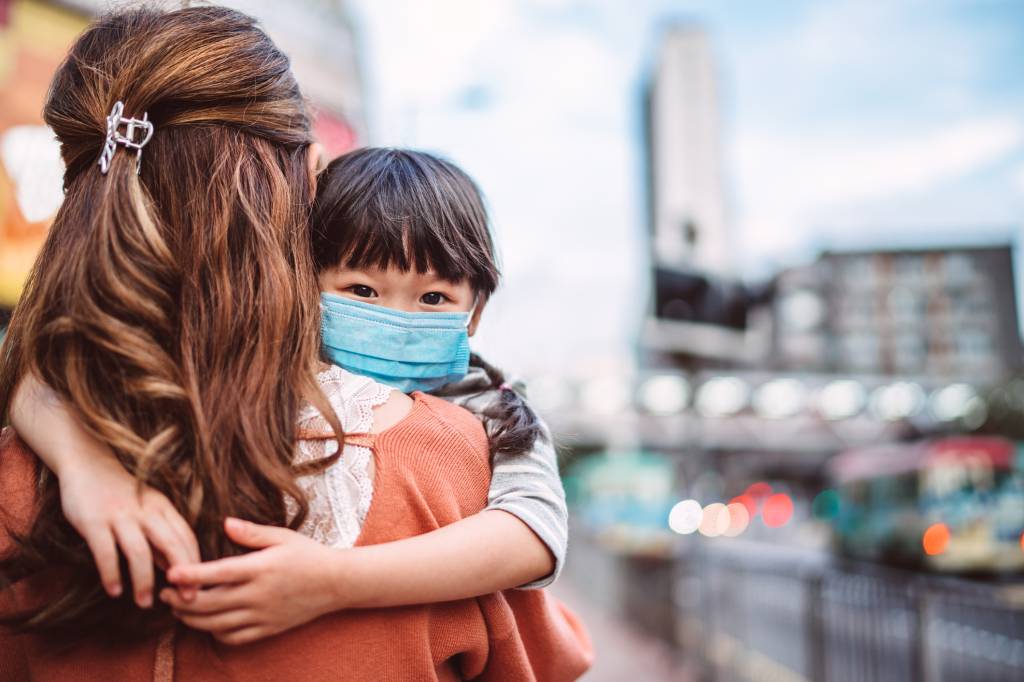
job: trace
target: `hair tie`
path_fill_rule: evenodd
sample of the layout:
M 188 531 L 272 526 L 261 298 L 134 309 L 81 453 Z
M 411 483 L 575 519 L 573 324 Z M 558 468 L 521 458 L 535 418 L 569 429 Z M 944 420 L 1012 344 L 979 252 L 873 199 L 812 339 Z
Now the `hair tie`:
M 122 145 L 127 148 L 136 150 L 136 171 L 138 175 L 141 170 L 141 156 L 143 147 L 149 142 L 155 129 L 148 119 L 148 112 L 144 112 L 143 119 L 127 118 L 123 116 L 124 104 L 119 99 L 113 106 L 107 120 L 106 136 L 103 148 L 98 163 L 102 174 L 106 176 L 118 144 Z M 141 132 L 141 139 L 136 141 L 136 131 Z M 120 129 L 122 125 L 126 126 L 125 134 L 121 134 Z

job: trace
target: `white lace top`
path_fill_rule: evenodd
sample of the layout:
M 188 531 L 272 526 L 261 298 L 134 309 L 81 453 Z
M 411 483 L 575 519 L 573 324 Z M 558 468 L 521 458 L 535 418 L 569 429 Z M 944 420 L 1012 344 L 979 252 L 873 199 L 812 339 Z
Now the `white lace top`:
M 334 547 L 352 547 L 359 535 L 371 504 L 373 492 L 372 452 L 368 447 L 346 443 L 341 457 L 323 471 L 299 478 L 298 482 L 308 500 L 309 512 L 299 532 L 323 544 Z M 318 381 L 347 434 L 370 434 L 373 424 L 373 408 L 386 402 L 393 389 L 362 376 L 355 375 L 336 366 L 331 366 L 318 374 Z M 329 457 L 338 450 L 337 440 L 304 440 L 299 440 L 296 451 L 296 464 Z M 301 410 L 297 425 L 300 431 L 330 432 L 330 426 L 315 407 L 306 404 Z M 290 516 L 297 512 L 296 502 L 288 497 L 286 504 Z

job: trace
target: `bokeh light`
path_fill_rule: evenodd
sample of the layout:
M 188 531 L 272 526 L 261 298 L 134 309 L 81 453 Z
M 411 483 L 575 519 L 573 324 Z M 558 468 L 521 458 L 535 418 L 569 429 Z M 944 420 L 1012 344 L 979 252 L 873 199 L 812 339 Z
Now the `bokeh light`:
M 703 509 L 698 501 L 692 499 L 688 499 L 679 502 L 672 507 L 669 515 L 668 522 L 670 529 L 679 534 L 690 534 L 696 531 L 700 525 L 703 517 Z
M 781 419 L 794 416 L 803 410 L 807 401 L 807 388 L 803 383 L 795 379 L 787 378 L 770 380 L 758 388 L 753 397 L 752 406 L 757 414 L 768 419 Z
M 871 394 L 871 408 L 878 417 L 887 421 L 896 421 L 916 415 L 922 410 L 926 402 L 926 395 L 923 388 L 918 384 L 912 382 L 900 381 L 887 386 L 880 387 Z
M 744 409 L 749 401 L 750 393 L 750 387 L 742 380 L 735 377 L 717 377 L 709 380 L 701 386 L 697 393 L 696 408 L 705 417 L 724 417 L 733 415 Z
M 757 515 L 758 511 L 758 503 L 752 495 L 748 493 L 743 494 L 735 497 L 730 501 L 730 505 L 737 503 L 743 505 L 746 509 L 748 515 L 748 519 Z
M 952 421 L 963 417 L 968 414 L 973 399 L 977 397 L 976 391 L 969 385 L 962 383 L 955 383 L 934 391 L 929 400 L 929 410 L 933 417 L 940 421 Z
M 834 519 L 838 516 L 840 508 L 840 495 L 835 489 L 826 489 L 818 494 L 815 498 L 812 504 L 812 513 L 815 518 L 826 521 L 830 521 Z
M 779 493 L 770 496 L 765 500 L 762 511 L 762 517 L 765 525 L 771 528 L 775 528 L 783 526 L 791 519 L 794 509 L 792 499 L 787 495 L 783 493 Z
M 750 496 L 758 503 L 762 502 L 767 497 L 772 494 L 773 490 L 771 485 L 763 481 L 759 481 L 750 485 L 745 492 L 745 494 Z
M 699 526 L 699 532 L 706 537 L 717 537 L 722 535 L 729 529 L 730 521 L 729 511 L 725 504 L 719 503 L 711 503 L 704 508 L 703 513 L 703 517 Z
M 928 527 L 923 535 L 922 543 L 925 553 L 930 556 L 938 555 L 942 553 L 947 549 L 950 538 L 950 532 L 948 526 L 943 523 L 937 523 Z
M 746 530 L 750 521 L 750 515 L 747 507 L 742 503 L 731 503 L 726 507 L 729 518 L 728 526 L 722 534 L 727 537 L 736 537 Z
M 676 375 L 659 375 L 648 378 L 641 384 L 638 394 L 640 405 L 649 413 L 659 415 L 670 415 L 679 413 L 685 408 L 689 400 L 690 392 L 690 385 L 684 377 Z
M 830 382 L 819 391 L 817 398 L 817 408 L 822 417 L 829 420 L 840 420 L 854 417 L 862 411 L 867 401 L 867 392 L 863 385 L 856 381 L 843 379 Z

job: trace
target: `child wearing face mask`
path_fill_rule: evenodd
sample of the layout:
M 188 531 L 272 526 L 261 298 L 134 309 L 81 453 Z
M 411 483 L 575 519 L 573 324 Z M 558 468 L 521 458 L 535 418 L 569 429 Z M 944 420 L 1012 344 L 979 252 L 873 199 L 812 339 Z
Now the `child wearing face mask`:
M 473 180 L 451 163 L 427 153 L 412 150 L 367 148 L 339 157 L 320 175 L 312 222 L 314 255 L 322 292 L 322 348 L 325 359 L 342 368 L 406 392 L 426 391 L 461 405 L 482 419 L 489 439 L 493 469 L 488 510 L 503 510 L 519 518 L 541 539 L 555 560 L 555 570 L 529 587 L 549 586 L 561 570 L 567 547 L 567 512 L 555 454 L 547 428 L 525 400 L 522 387 L 506 381 L 502 372 L 470 352 L 469 338 L 475 334 L 488 300 L 498 286 L 499 272 L 482 197 Z
M 492 472 L 487 510 L 435 532 L 445 536 L 427 540 L 430 535 L 392 542 L 389 551 L 367 556 L 362 571 L 346 574 L 347 606 L 385 606 L 445 601 L 514 587 L 539 588 L 553 583 L 561 570 L 567 547 L 567 513 L 553 445 L 546 427 L 524 399 L 522 387 L 507 381 L 500 371 L 469 351 L 469 338 L 476 332 L 488 299 L 498 286 L 499 272 L 481 194 L 471 179 L 451 163 L 418 151 L 368 148 L 335 159 L 319 177 L 311 225 L 314 257 L 322 290 L 322 357 L 336 367 L 323 376 L 341 382 L 354 374 L 406 393 L 425 391 L 462 406 L 482 421 L 490 447 Z M 180 587 L 159 594 L 189 626 L 219 634 L 226 618 L 212 617 L 202 595 L 196 599 L 195 587 L 213 587 L 238 616 L 230 619 L 232 632 L 245 631 L 254 639 L 296 626 L 324 612 L 322 605 L 305 608 L 301 595 L 292 598 L 267 586 L 268 567 L 250 561 L 257 553 L 200 564 L 175 561 L 166 578 Z M 225 529 L 236 542 L 254 548 L 272 549 L 284 529 L 228 522 Z M 66 414 L 50 421 L 24 419 L 33 409 L 26 405 L 12 413 L 12 422 L 29 443 L 34 431 L 53 427 L 53 421 L 71 420 Z M 360 527 L 318 535 L 315 522 L 305 533 L 325 543 L 351 548 Z M 351 497 L 368 503 L 372 473 L 353 484 Z M 481 551 L 477 568 L 494 574 L 482 578 L 461 565 L 463 555 Z M 444 555 L 451 561 L 443 572 L 424 571 Z M 501 537 L 501 553 L 488 554 Z M 520 573 L 508 570 L 518 560 Z

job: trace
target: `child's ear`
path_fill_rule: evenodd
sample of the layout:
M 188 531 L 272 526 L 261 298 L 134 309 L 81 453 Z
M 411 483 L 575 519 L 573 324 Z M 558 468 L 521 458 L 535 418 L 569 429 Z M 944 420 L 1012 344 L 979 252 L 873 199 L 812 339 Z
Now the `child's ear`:
M 470 337 L 474 336 L 479 325 L 482 314 L 488 300 L 487 296 L 481 295 L 472 313 L 467 329 Z

